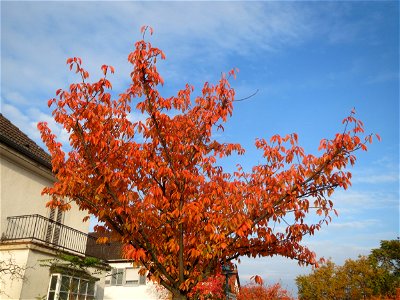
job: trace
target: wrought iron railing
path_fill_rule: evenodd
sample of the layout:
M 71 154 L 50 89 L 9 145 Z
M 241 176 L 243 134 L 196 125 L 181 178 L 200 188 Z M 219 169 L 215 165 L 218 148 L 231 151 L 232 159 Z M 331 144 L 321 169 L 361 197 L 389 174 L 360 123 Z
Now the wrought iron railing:
M 27 215 L 7 217 L 7 230 L 2 234 L 1 239 L 2 242 L 8 241 L 31 240 L 46 245 L 51 246 L 59 250 L 66 250 L 73 253 L 86 254 L 86 246 L 89 240 L 95 241 L 96 238 L 80 231 L 60 223 L 37 214 L 32 215 Z

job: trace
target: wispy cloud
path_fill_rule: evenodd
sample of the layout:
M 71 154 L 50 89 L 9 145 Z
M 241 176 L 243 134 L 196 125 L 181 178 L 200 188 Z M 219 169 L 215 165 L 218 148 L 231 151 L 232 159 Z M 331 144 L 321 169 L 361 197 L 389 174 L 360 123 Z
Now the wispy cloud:
M 376 76 L 371 76 L 367 79 L 367 83 L 370 84 L 384 83 L 392 81 L 399 81 L 399 73 L 394 71 L 389 71 L 387 72 L 374 75 Z
M 394 172 L 394 171 L 389 172 L 391 173 L 385 174 L 364 174 L 364 176 L 356 176 L 353 182 L 356 183 L 363 183 L 374 184 L 389 183 L 398 182 L 399 180 L 399 174 Z
M 380 223 L 380 220 L 376 219 L 369 219 L 365 220 L 352 221 L 344 222 L 334 222 L 328 226 L 330 226 L 330 228 L 343 229 L 363 229 L 368 228 L 372 226 L 374 226 Z
M 38 121 L 42 121 L 47 122 L 49 127 L 56 136 L 58 141 L 62 143 L 65 146 L 69 144 L 69 136 L 65 129 L 63 129 L 56 123 L 54 119 L 50 114 L 46 114 L 36 108 L 30 108 L 22 112 L 18 107 L 8 104 L 2 104 L 2 113 L 14 123 L 21 131 L 25 133 L 39 145 L 45 149 L 44 145 L 41 141 L 40 133 L 37 128 Z
M 343 30 L 343 28 L 362 27 L 347 19 L 348 9 L 346 5 L 330 5 L 329 10 L 318 4 L 311 6 L 288 2 L 219 2 L 215 3 L 193 2 L 46 2 L 7 2 L 2 4 L 3 11 L 2 22 L 3 51 L 2 58 L 3 72 L 2 101 L 16 105 L 29 100 L 38 107 L 43 107 L 48 99 L 54 95 L 54 90 L 64 86 L 73 79 L 65 69 L 65 59 L 71 56 L 79 56 L 83 58 L 85 67 L 97 78 L 100 74 L 99 66 L 104 63 L 117 67 L 117 74 L 111 78 L 117 91 L 124 87 L 129 78 L 130 67 L 126 59 L 129 50 L 133 48 L 133 43 L 139 36 L 139 27 L 145 23 L 155 27 L 156 35 L 149 40 L 167 52 L 168 61 L 161 65 L 160 69 L 166 80 L 181 84 L 188 81 L 209 80 L 219 76 L 219 72 L 238 66 L 227 65 L 229 58 L 233 55 L 263 59 L 265 53 L 284 51 L 288 47 L 303 43 L 317 35 L 326 34 L 329 27 L 329 35 L 334 36 L 338 33 L 350 35 L 351 40 L 356 35 L 361 35 L 358 30 Z M 20 95 L 16 97 L 17 90 Z
M 2 2 L 2 38 L 3 42 L 2 59 L 2 102 L 9 106 L 2 109 L 11 111 L 11 105 L 15 108 L 11 114 L 17 120 L 26 119 L 21 123 L 32 137 L 37 137 L 36 130 L 23 124 L 40 122 L 39 114 L 29 114 L 22 107 L 28 103 L 48 115 L 49 111 L 46 107 L 47 100 L 53 97 L 56 89 L 66 87 L 75 80 L 74 75 L 68 72 L 65 63 L 66 57 L 79 56 L 83 59 L 85 68 L 91 73 L 93 80 L 100 76 L 99 66 L 104 63 L 116 66 L 117 73 L 110 78 L 117 93 L 126 88 L 129 78 L 130 66 L 126 59 L 129 51 L 133 49 L 134 40 L 138 38 L 140 25 L 149 24 L 156 29 L 155 37 L 148 37 L 155 45 L 166 51 L 169 60 L 160 65 L 160 70 L 167 82 L 171 81 L 171 86 L 188 82 L 196 83 L 201 80 L 212 80 L 219 76 L 220 71 L 227 70 L 234 66 L 224 66 L 230 55 L 255 56 L 260 51 L 276 51 L 284 46 L 302 41 L 310 32 L 307 10 L 289 4 L 253 2 L 249 5 L 242 2 L 228 3 L 175 2 L 171 3 L 139 2 L 45 2 Z M 216 64 L 219 70 L 214 72 Z M 96 14 L 92 13 L 95 6 Z
M 398 194 L 396 194 L 396 191 L 376 190 L 348 189 L 350 190 L 344 191 L 339 190 L 332 198 L 335 204 L 337 209 L 342 212 L 354 210 L 367 210 L 381 208 L 391 209 L 392 208 L 397 208 L 399 205 L 398 198 Z

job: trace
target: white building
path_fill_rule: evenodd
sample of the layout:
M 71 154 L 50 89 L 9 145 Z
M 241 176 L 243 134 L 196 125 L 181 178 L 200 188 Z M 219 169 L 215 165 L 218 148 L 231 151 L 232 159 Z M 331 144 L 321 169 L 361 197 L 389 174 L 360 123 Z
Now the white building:
M 1 114 L 0 115 L 0 232 L 1 236 L 0 245 L 0 261 L 3 267 L 7 265 L 11 268 L 16 266 L 21 268 L 17 276 L 12 276 L 5 270 L 0 275 L 0 299 L 33 299 L 40 297 L 47 299 L 83 299 L 102 299 L 105 276 L 97 275 L 97 277 L 91 276 L 90 272 L 77 271 L 59 264 L 53 264 L 51 268 L 40 266 L 41 261 L 57 258 L 60 253 L 66 253 L 75 255 L 79 257 L 85 257 L 87 240 L 91 238 L 88 234 L 89 224 L 81 222 L 86 213 L 79 210 L 73 203 L 70 211 L 64 212 L 53 209 L 45 208 L 49 198 L 40 194 L 45 186 L 51 186 L 55 179 L 52 174 L 50 156 Z
M 162 287 L 158 286 L 158 287 L 144 276 L 139 274 L 140 266 L 134 265 L 130 262 L 122 260 L 111 260 L 107 262 L 112 268 L 112 274 L 106 278 L 104 293 L 104 300 L 117 300 L 121 299 L 138 300 L 157 300 L 162 299 L 164 300 L 171 299 L 168 293 Z
M 96 244 L 91 241 L 88 244 L 88 248 L 91 248 L 91 252 L 94 256 L 103 258 L 112 269 L 107 275 L 105 279 L 104 300 L 164 300 L 171 299 L 170 293 L 165 289 L 147 279 L 146 274 L 140 275 L 141 266 L 137 264 L 122 258 L 122 244 L 116 242 L 112 242 L 108 244 Z M 97 233 L 91 233 L 94 237 Z

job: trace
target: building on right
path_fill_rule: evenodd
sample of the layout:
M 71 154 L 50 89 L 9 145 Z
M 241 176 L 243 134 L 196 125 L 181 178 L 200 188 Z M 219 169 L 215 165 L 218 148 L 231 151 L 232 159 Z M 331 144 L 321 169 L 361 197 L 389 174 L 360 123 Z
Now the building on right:
M 109 242 L 105 244 L 98 244 L 93 240 L 88 240 L 87 248 L 86 252 L 95 257 L 100 258 L 106 262 L 111 268 L 106 277 L 105 276 L 104 300 L 150 300 L 171 299 L 170 293 L 163 287 L 147 279 L 147 272 L 141 273 L 141 265 L 123 258 L 122 251 L 122 244 L 118 242 Z M 88 235 L 98 237 L 98 233 L 92 232 Z

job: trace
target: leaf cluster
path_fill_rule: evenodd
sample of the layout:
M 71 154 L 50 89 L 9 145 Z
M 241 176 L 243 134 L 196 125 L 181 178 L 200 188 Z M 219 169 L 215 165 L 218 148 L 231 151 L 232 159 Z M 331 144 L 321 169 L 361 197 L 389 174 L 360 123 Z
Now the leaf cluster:
M 237 298 L 239 300 L 294 300 L 294 299 L 287 290 L 283 289 L 279 283 L 271 285 L 267 285 L 254 283 L 241 287 L 240 292 Z
M 88 256 L 82 257 L 70 254 L 63 253 L 59 253 L 55 258 L 45 259 L 39 260 L 40 266 L 49 268 L 56 273 L 58 269 L 61 272 L 65 273 L 65 272 L 74 274 L 76 272 L 89 276 L 97 274 L 102 274 L 104 270 L 108 270 L 111 268 L 101 260 L 97 258 Z

